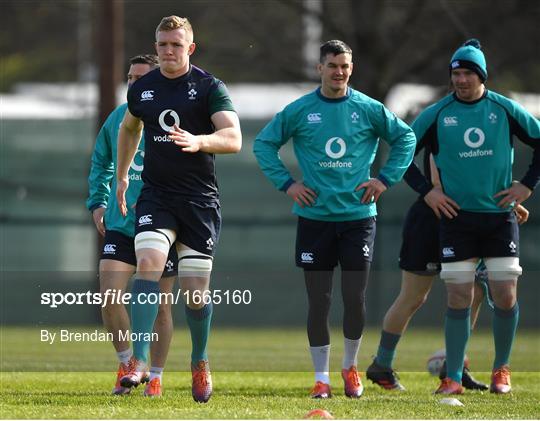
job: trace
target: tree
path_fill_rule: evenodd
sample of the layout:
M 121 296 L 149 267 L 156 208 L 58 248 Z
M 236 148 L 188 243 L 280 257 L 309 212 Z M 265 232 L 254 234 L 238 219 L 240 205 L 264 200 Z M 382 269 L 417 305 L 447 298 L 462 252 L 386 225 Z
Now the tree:
M 469 37 L 478 37 L 482 43 L 487 56 L 489 73 L 488 86 L 502 92 L 513 90 L 540 92 L 540 56 L 533 47 L 540 38 L 540 2 L 525 0 L 230 0 L 187 0 L 183 1 L 155 0 L 150 3 L 137 0 L 125 0 L 125 59 L 137 54 L 154 51 L 154 31 L 161 18 L 173 14 L 188 16 L 193 23 L 197 49 L 192 61 L 229 83 L 253 82 L 306 82 L 306 75 L 302 52 L 305 39 L 304 17 L 309 13 L 324 27 L 321 41 L 336 38 L 344 40 L 353 47 L 355 67 L 352 80 L 353 86 L 382 101 L 390 87 L 399 82 L 424 83 L 445 86 L 448 80 L 447 68 L 452 52 Z M 89 45 L 79 41 L 79 27 L 91 18 L 94 32 L 98 31 L 94 2 L 89 16 L 81 16 L 80 9 L 84 1 L 59 0 L 54 2 L 12 0 L 2 2 L 2 24 L 0 28 L 0 52 L 2 56 L 2 75 L 0 89 L 5 90 L 14 83 L 22 80 L 45 81 L 78 81 L 77 60 L 83 48 L 93 50 L 89 57 L 95 61 L 97 45 Z M 310 1 L 322 2 L 322 11 L 305 6 Z
M 317 16 L 324 28 L 323 40 L 339 38 L 350 44 L 354 54 L 355 69 L 352 78 L 353 86 L 382 101 L 391 87 L 398 82 L 411 82 L 444 85 L 448 80 L 446 71 L 452 52 L 468 38 L 477 37 L 483 42 L 490 72 L 496 84 L 514 89 L 539 91 L 540 64 L 539 55 L 532 51 L 534 40 L 540 39 L 540 30 L 537 23 L 540 19 L 540 3 L 523 0 L 470 1 L 422 0 L 401 1 L 381 0 L 323 0 L 323 10 Z M 305 2 L 300 0 L 280 0 L 281 4 L 286 5 L 297 13 L 313 13 L 306 9 Z M 515 75 L 519 74 L 523 76 L 516 81 Z

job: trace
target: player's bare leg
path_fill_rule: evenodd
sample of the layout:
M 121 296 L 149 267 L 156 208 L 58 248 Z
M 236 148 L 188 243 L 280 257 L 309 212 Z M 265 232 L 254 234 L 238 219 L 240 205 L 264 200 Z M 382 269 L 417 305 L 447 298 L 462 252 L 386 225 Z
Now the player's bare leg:
M 117 373 L 116 383 L 113 389 L 112 393 L 117 395 L 129 393 L 130 389 L 120 386 L 120 379 L 126 374 L 129 360 L 132 354 L 129 342 L 122 339 L 119 333 L 129 331 L 130 325 L 129 317 L 124 304 L 116 302 L 112 303 L 109 297 L 109 301 L 101 309 L 103 323 L 107 331 L 113 335 L 113 345 L 117 353 L 119 361 L 119 367 Z M 126 289 L 129 280 L 135 270 L 135 266 L 119 261 L 107 259 L 102 259 L 99 264 L 100 286 L 100 291 L 103 297 L 107 291 L 111 292 L 120 291 L 122 295 Z
M 397 375 L 393 369 L 392 365 L 395 354 L 396 347 L 401 336 L 406 329 L 410 320 L 415 313 L 423 304 L 426 300 L 433 283 L 434 275 L 421 275 L 406 271 L 402 271 L 402 280 L 400 293 L 385 315 L 383 322 L 383 330 L 377 356 L 368 368 L 365 375 L 376 384 L 388 390 L 404 390 L 404 388 L 399 382 Z
M 484 290 L 476 281 L 474 285 L 473 299 L 471 307 L 471 330 L 474 330 L 477 322 L 482 303 L 485 297 Z
M 100 285 L 100 293 L 104 295 L 107 290 L 112 291 L 119 291 L 123 294 L 130 278 L 133 274 L 135 270 L 135 266 L 119 261 L 104 259 L 99 262 Z M 113 335 L 113 345 L 117 352 L 121 352 L 129 349 L 129 342 L 120 339 L 119 331 L 128 331 L 130 326 L 129 316 L 124 304 L 115 302 L 113 303 L 108 302 L 101 310 L 104 325 L 107 331 Z
M 383 322 L 383 329 L 387 332 L 401 336 L 406 329 L 410 320 L 417 310 L 424 304 L 431 289 L 435 275 L 420 275 L 406 271 L 402 271 L 402 280 L 400 293 L 385 315 Z

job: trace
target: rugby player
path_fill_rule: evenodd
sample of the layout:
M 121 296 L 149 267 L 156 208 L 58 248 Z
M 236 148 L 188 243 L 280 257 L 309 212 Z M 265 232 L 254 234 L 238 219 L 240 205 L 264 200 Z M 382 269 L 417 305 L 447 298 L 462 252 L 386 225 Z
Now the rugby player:
M 296 264 L 303 269 L 309 305 L 307 329 L 311 355 L 315 371 L 315 385 L 310 393 L 313 398 L 329 398 L 331 394 L 329 371 L 330 342 L 328 320 L 331 298 L 333 270 L 339 264 L 341 268 L 341 292 L 344 306 L 343 329 L 345 350 L 342 365 L 345 395 L 352 398 L 359 398 L 364 391 L 357 368 L 357 357 L 365 322 L 365 293 L 374 249 L 376 203 L 382 193 L 401 179 L 412 159 L 416 142 L 412 130 L 379 102 L 349 87 L 348 82 L 353 70 L 352 49 L 342 41 L 332 40 L 321 45 L 318 71 L 322 81 L 320 87 L 290 104 L 277 114 L 257 136 L 254 145 L 254 151 L 262 171 L 278 189 L 286 193 L 294 202 L 293 211 L 298 217 L 296 244 Z M 292 137 L 296 157 L 303 173 L 304 181 L 294 180 L 279 158 L 278 151 Z M 391 147 L 388 160 L 375 179 L 370 177 L 370 168 L 377 151 L 379 138 L 385 139 Z
M 123 387 L 135 387 L 143 380 L 147 367 L 148 339 L 158 311 L 158 305 L 148 302 L 144 297 L 159 292 L 158 281 L 166 263 L 169 248 L 175 244 L 178 252 L 178 270 L 182 295 L 186 301 L 185 310 L 192 341 L 191 365 L 192 375 L 192 396 L 196 402 L 207 402 L 212 394 L 212 380 L 208 362 L 207 347 L 213 303 L 198 299 L 208 294 L 213 258 L 220 233 L 221 219 L 219 196 L 215 168 L 215 154 L 235 153 L 240 150 L 242 141 L 239 120 L 224 84 L 209 73 L 191 64 L 190 59 L 196 48 L 189 19 L 173 16 L 163 17 L 157 28 L 155 45 L 160 66 L 135 83 L 128 92 L 128 108 L 120 129 L 118 148 L 117 199 L 122 214 L 127 214 L 128 205 L 125 196 L 129 183 L 128 171 L 129 165 L 136 153 L 141 133 L 144 125 L 145 149 L 143 177 L 144 186 L 137 202 L 135 248 L 137 259 L 137 270 L 133 287 L 133 303 L 131 309 L 132 332 L 142 338 L 133 342 L 134 354 L 130 361 L 128 372 L 120 381 Z
M 517 281 L 522 272 L 519 262 L 519 234 L 518 219 L 513 209 L 529 197 L 540 179 L 540 122 L 517 103 L 486 88 L 487 70 L 486 61 L 478 40 L 472 39 L 456 50 L 450 61 L 449 72 L 455 91 L 429 107 L 420 114 L 413 125 L 420 145 L 426 145 L 433 155 L 443 190 L 429 206 L 441 214 L 439 246 L 441 263 L 441 277 L 445 282 L 448 295 L 448 307 L 445 320 L 445 332 L 447 373 L 436 392 L 440 394 L 463 394 L 462 379 L 465 352 L 470 332 L 470 317 L 475 271 L 479 258 L 484 261 L 488 272 L 489 284 L 494 306 L 493 329 L 495 352 L 490 387 L 492 393 L 507 393 L 511 391 L 509 360 L 519 317 L 519 309 L 516 297 Z M 534 149 L 531 166 L 520 182 L 512 181 L 513 147 L 514 136 Z M 426 193 L 432 188 L 423 173 L 413 170 L 411 182 Z M 459 209 L 454 213 L 451 209 L 457 210 L 448 200 L 453 200 Z

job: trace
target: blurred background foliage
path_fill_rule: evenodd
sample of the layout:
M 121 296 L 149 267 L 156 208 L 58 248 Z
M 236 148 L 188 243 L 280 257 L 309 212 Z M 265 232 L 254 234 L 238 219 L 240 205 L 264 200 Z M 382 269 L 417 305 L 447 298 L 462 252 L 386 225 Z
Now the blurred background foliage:
M 540 2 L 535 0 L 294 0 L 241 0 L 155 1 L 124 0 L 124 53 L 127 58 L 142 52 L 153 52 L 154 29 L 162 17 L 171 14 L 190 17 L 195 31 L 195 40 L 198 46 L 193 62 L 230 83 L 249 82 L 294 82 L 317 79 L 306 74 L 302 51 L 309 26 L 319 28 L 321 41 L 335 38 L 342 39 L 352 46 L 356 68 L 352 81 L 355 87 L 378 99 L 384 99 L 389 88 L 398 82 L 408 82 L 444 85 L 447 81 L 446 70 L 450 55 L 466 38 L 475 37 L 481 39 L 488 61 L 490 86 L 495 90 L 540 91 L 540 57 L 538 46 L 540 39 Z M 97 39 L 100 28 L 100 16 L 98 9 L 104 0 L 3 1 L 0 30 L 0 50 L 2 61 L 1 91 L 7 92 L 19 81 L 63 82 L 96 80 L 97 76 Z

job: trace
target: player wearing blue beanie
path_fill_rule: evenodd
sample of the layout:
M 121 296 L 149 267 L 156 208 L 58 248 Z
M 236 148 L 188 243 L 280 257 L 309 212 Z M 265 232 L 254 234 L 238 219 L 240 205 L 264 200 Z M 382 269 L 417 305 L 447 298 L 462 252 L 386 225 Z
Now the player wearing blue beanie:
M 482 51 L 480 42 L 476 39 L 470 39 L 463 44 L 452 56 L 449 68 L 450 74 L 453 69 L 460 68 L 466 68 L 475 72 L 484 83 L 487 79 L 487 69 L 485 57 Z

